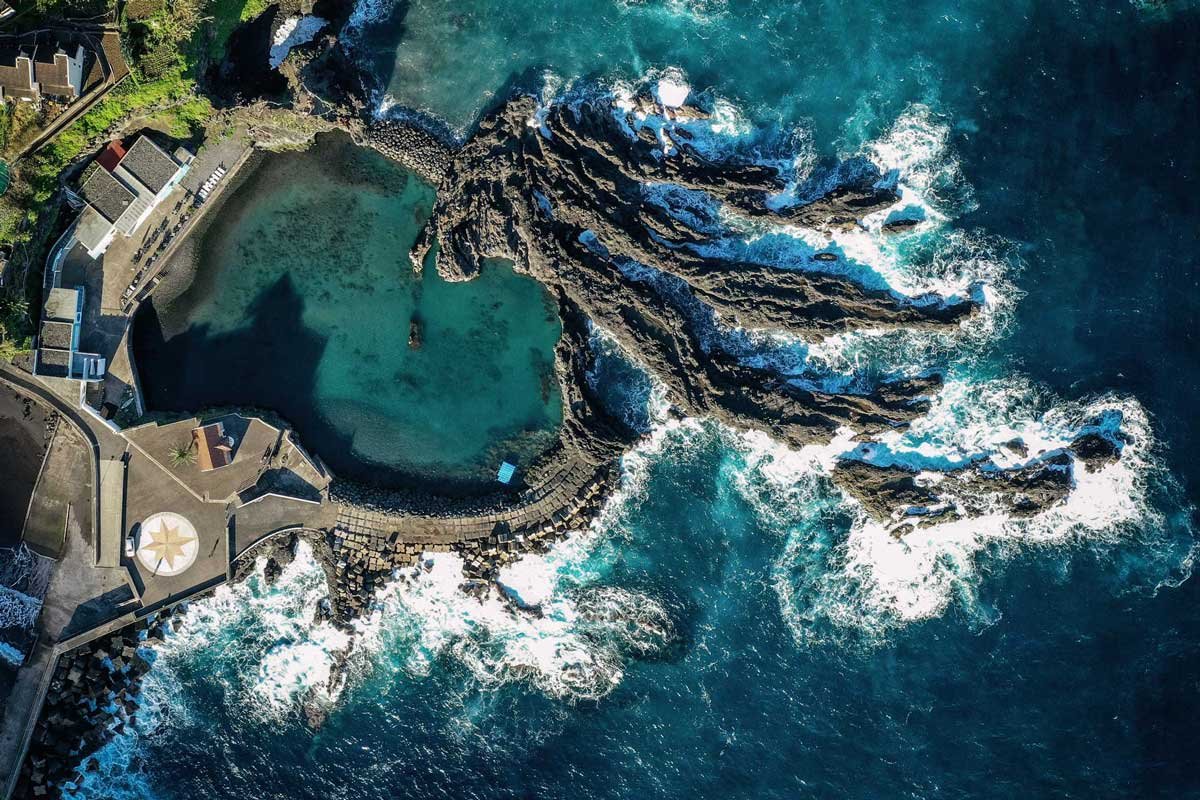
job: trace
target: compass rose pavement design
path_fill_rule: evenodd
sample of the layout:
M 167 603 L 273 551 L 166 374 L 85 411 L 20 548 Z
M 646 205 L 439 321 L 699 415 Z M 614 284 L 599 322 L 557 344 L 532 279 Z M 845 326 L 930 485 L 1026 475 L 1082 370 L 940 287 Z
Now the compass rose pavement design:
M 193 525 L 180 515 L 168 512 L 153 515 L 145 520 L 141 527 L 136 558 L 143 566 L 159 576 L 169 576 L 181 574 L 194 563 L 198 550 L 198 535 Z

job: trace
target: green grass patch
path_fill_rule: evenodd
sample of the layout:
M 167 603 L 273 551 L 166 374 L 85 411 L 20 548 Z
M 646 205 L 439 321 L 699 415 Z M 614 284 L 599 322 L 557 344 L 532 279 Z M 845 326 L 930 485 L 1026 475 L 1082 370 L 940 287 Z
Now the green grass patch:
M 210 35 L 208 39 L 206 56 L 213 60 L 223 59 L 228 41 L 234 30 L 241 24 L 257 17 L 272 5 L 272 0 L 210 0 L 206 9 L 211 18 Z

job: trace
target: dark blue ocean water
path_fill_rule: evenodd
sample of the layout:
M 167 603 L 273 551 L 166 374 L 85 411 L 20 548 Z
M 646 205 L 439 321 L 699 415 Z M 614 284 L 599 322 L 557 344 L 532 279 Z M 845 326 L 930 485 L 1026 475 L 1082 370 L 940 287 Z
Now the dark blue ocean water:
M 193 606 L 186 627 L 164 647 L 144 693 L 152 711 L 140 730 L 113 743 L 81 797 L 282 798 L 1200 797 L 1200 591 L 1191 577 L 1200 444 L 1194 393 L 1200 389 L 1199 106 L 1200 8 L 1184 3 L 657 1 L 412 2 L 394 10 L 363 8 L 365 45 L 395 103 L 422 107 L 464 130 L 495 95 L 515 83 L 552 96 L 581 75 L 594 82 L 676 79 L 726 99 L 732 139 L 807 163 L 819 155 L 864 153 L 900 171 L 908 200 L 925 208 L 929 222 L 910 239 L 886 245 L 866 233 L 844 244 L 900 284 L 983 277 L 995 292 L 988 323 L 951 341 L 848 342 L 828 359 L 866 358 L 879 370 L 945 366 L 951 379 L 932 415 L 901 444 L 937 457 L 976 451 L 1015 432 L 1058 442 L 1083 407 L 1120 409 L 1140 445 L 1114 471 L 1095 478 L 1062 513 L 1026 524 L 991 518 L 902 543 L 866 525 L 822 475 L 820 454 L 799 454 L 698 421 L 657 425 L 653 437 L 625 460 L 626 486 L 597 528 L 503 576 L 511 591 L 544 608 L 540 619 L 461 596 L 452 558 L 390 590 L 356 646 L 349 685 L 327 692 L 328 652 L 346 645 L 343 635 L 309 622 L 321 591 L 319 571 L 302 557 L 272 589 L 256 579 Z M 616 367 L 600 371 L 614 395 L 644 389 Z M 314 733 L 299 711 L 307 703 L 332 709 Z

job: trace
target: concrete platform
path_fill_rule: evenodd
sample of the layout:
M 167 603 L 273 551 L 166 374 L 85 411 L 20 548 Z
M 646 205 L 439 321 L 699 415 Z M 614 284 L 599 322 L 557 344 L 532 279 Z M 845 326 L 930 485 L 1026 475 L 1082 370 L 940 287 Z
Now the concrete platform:
M 233 461 L 229 465 L 205 472 L 195 463 L 167 467 L 178 481 L 184 483 L 191 492 L 203 500 L 224 501 L 253 486 L 282 441 L 282 431 L 256 418 L 248 419 L 238 415 L 229 415 L 205 420 L 204 423 L 221 422 L 235 442 Z M 170 451 L 175 446 L 191 443 L 191 431 L 202 423 L 197 417 L 161 425 L 153 423 L 126 430 L 124 434 L 133 446 L 149 457 L 167 466 Z
M 199 550 L 195 563 L 183 573 L 173 576 L 156 575 L 133 558 L 122 557 L 137 588 L 143 605 L 154 605 L 188 593 L 195 586 L 226 575 L 228 568 L 228 546 L 226 506 L 218 502 L 205 502 L 188 489 L 164 467 L 138 450 L 131 449 L 128 458 L 128 490 L 125 509 L 125 532 L 137 534 L 143 521 L 155 513 L 169 511 L 185 517 L 195 528 L 199 537 Z

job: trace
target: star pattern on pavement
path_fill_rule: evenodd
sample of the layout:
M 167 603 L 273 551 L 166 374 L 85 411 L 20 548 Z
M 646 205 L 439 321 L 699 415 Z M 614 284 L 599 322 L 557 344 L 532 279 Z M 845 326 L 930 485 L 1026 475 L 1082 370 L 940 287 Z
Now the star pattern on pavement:
M 144 545 L 144 549 L 153 553 L 159 561 L 165 561 L 169 569 L 175 569 L 175 558 L 183 558 L 185 546 L 195 541 L 195 537 L 189 534 L 181 533 L 177 525 L 173 525 L 164 520 L 160 522 L 156 531 L 149 531 L 150 541 Z

